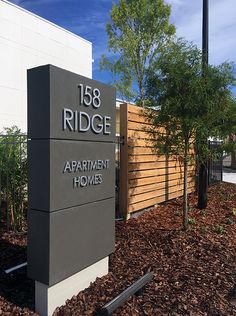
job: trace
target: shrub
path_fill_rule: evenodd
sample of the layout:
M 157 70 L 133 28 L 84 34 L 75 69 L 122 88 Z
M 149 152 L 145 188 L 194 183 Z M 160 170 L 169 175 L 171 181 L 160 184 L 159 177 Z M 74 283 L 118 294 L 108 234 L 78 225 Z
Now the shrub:
M 218 225 L 214 227 L 213 231 L 219 234 L 223 234 L 225 231 L 225 229 L 223 225 Z
M 193 225 L 196 224 L 196 219 L 194 218 L 189 217 L 188 219 L 188 223 L 189 225 Z
M 14 126 L 13 127 L 4 129 L 4 131 L 0 137 L 0 183 L 1 205 L 1 210 L 6 212 L 7 226 L 12 228 L 18 231 L 22 230 L 26 218 L 27 202 L 27 150 L 26 135 L 23 135 L 18 127 Z

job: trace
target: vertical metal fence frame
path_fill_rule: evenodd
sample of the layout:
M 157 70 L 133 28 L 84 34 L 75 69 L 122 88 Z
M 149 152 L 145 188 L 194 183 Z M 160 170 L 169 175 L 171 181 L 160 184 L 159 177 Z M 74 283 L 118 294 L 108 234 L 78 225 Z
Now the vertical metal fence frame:
M 223 180 L 223 154 L 219 153 L 217 159 L 211 159 L 213 160 L 209 161 L 208 168 L 208 184 L 210 185 L 215 183 L 220 182 Z M 214 140 L 215 141 L 209 141 L 209 147 L 213 152 L 217 153 L 218 148 L 222 145 L 222 141 L 218 141 Z
M 9 134 L 5 135 L 0 135 L 0 220 L 1 228 L 21 230 L 26 218 L 27 208 L 27 139 L 27 135 L 21 134 Z

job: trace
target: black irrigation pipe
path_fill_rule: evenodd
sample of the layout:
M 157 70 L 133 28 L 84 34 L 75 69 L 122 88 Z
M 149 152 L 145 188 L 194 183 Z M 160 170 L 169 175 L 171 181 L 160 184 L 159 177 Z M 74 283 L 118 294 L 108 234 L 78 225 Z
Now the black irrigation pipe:
M 119 307 L 131 296 L 135 294 L 135 295 L 139 295 L 142 293 L 142 289 L 153 277 L 153 272 L 152 274 L 151 272 L 146 274 L 130 286 L 120 294 L 101 308 L 97 313 L 96 316 L 109 316 Z

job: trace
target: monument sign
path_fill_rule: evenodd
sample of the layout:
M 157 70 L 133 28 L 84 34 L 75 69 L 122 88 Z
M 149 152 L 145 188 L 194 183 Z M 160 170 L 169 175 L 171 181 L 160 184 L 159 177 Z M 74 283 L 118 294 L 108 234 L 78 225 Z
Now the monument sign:
M 36 280 L 36 308 L 41 314 L 50 315 L 59 302 L 55 297 L 60 296 L 54 288 L 60 291 L 68 291 L 63 286 L 63 282 L 67 282 L 66 287 L 74 288 L 68 281 L 74 277 L 78 285 L 85 275 L 88 268 L 90 277 L 74 290 L 79 291 L 97 277 L 108 273 L 108 255 L 114 251 L 115 174 L 115 89 L 101 83 L 64 70 L 51 65 L 47 65 L 28 70 L 28 122 L 29 190 L 28 274 L 30 278 Z M 70 296 L 77 294 L 68 292 Z M 62 297 L 62 301 L 70 297 Z M 94 266 L 95 272 L 91 272 Z

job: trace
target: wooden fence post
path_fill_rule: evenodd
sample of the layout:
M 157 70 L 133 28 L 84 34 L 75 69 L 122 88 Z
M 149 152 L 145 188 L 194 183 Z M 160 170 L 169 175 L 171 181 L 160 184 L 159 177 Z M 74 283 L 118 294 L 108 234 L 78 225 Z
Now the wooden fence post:
M 122 142 L 120 146 L 120 183 L 119 204 L 119 212 L 122 217 L 127 220 L 129 216 L 128 213 L 128 104 L 126 103 L 120 105 L 120 135 Z

